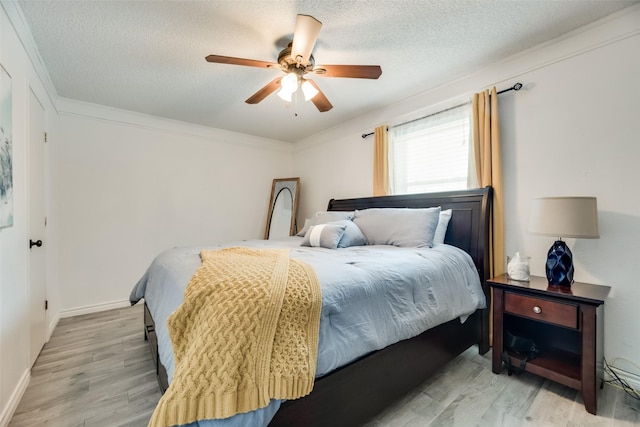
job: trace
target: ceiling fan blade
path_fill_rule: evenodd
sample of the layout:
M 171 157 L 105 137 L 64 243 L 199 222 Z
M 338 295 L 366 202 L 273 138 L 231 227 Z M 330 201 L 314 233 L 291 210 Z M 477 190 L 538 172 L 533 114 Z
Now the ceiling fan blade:
M 381 67 L 377 65 L 322 65 L 315 68 L 314 71 L 319 75 L 327 77 L 359 78 L 372 79 L 378 79 L 382 73 Z M 321 71 L 325 69 L 325 73 Z
M 223 56 L 219 55 L 209 55 L 205 58 L 207 62 L 215 63 L 219 63 L 236 65 L 249 66 L 263 68 L 272 68 L 274 67 L 279 68 L 279 65 L 274 63 L 263 61 L 248 59 L 232 57 Z
M 331 110 L 333 106 L 318 86 L 314 81 L 310 79 L 305 80 L 309 81 L 318 92 L 311 100 L 320 112 L 325 112 Z
M 322 24 L 322 23 L 313 17 L 308 15 L 304 15 L 298 14 L 291 49 L 291 57 L 297 61 L 298 56 L 302 57 L 301 62 L 305 67 L 307 63 L 317 40 Z
M 278 77 L 270 82 L 259 90 L 249 98 L 245 102 L 249 104 L 256 104 L 260 102 L 269 95 L 280 87 L 281 77 Z

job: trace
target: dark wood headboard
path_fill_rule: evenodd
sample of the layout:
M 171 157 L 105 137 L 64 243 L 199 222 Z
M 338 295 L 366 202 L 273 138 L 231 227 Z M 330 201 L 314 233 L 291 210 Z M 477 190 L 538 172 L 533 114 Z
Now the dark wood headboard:
M 372 208 L 424 208 L 441 206 L 442 210 L 452 209 L 452 215 L 445 239 L 445 243 L 458 247 L 470 254 L 478 270 L 482 286 L 489 275 L 489 228 L 491 199 L 492 191 L 491 186 L 479 189 L 449 192 L 371 197 L 347 199 L 330 199 L 327 210 L 340 211 L 348 211 Z

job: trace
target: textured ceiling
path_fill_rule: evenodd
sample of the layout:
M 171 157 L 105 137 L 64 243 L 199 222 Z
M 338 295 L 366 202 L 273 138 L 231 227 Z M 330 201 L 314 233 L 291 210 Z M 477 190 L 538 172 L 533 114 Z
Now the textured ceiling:
M 293 142 L 390 103 L 396 102 L 563 34 L 635 3 L 631 1 L 477 1 L 472 0 L 264 1 L 18 1 L 59 96 L 247 134 Z M 383 72 L 378 80 L 327 78 L 319 76 L 315 79 L 335 108 L 320 114 L 310 102 L 287 106 L 274 93 L 255 106 L 243 101 L 282 72 L 274 70 L 232 65 L 207 63 L 204 58 L 209 53 L 275 62 L 278 53 L 291 40 L 297 13 L 312 15 L 324 24 L 313 54 L 317 64 L 344 64 L 381 65 Z

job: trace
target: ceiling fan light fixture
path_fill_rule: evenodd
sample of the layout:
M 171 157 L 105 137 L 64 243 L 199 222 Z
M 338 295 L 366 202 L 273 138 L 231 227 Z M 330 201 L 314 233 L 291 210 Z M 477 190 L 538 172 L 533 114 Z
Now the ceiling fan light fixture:
M 289 91 L 284 88 L 282 88 L 277 92 L 277 96 L 287 102 L 291 102 L 292 100 L 292 94 L 296 91 Z
M 301 87 L 302 91 L 304 95 L 305 101 L 308 101 L 315 97 L 319 92 L 309 81 L 305 80 Z
M 298 88 L 298 78 L 297 74 L 292 72 L 293 73 L 289 73 L 284 77 L 282 78 L 281 83 L 282 90 L 292 93 L 296 91 Z
M 368 79 L 378 79 L 382 72 L 380 65 L 333 65 L 315 66 L 315 59 L 312 52 L 316 44 L 322 23 L 310 15 L 298 14 L 296 20 L 296 25 L 293 38 L 286 48 L 282 49 L 278 55 L 277 64 L 264 61 L 218 55 L 209 55 L 205 57 L 206 61 L 213 63 L 238 65 L 280 70 L 284 72 L 285 76 L 275 78 L 260 89 L 246 100 L 246 104 L 257 104 L 276 91 L 280 98 L 290 103 L 296 94 L 295 100 L 298 100 L 297 91 L 302 90 L 305 101 L 311 101 L 320 112 L 330 111 L 333 107 L 319 86 L 311 79 L 307 80 L 303 77 L 308 73 L 333 77 Z

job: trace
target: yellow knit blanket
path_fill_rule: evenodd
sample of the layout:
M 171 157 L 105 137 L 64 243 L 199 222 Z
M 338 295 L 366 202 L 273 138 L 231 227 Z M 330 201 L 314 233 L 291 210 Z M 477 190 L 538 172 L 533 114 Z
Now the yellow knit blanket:
M 149 426 L 171 426 L 205 419 L 224 418 L 266 406 L 270 399 L 294 399 L 307 395 L 312 390 L 315 376 L 321 303 L 320 286 L 314 271 L 308 264 L 288 258 L 288 250 L 257 250 L 239 247 L 201 252 L 202 263 L 187 286 L 183 303 L 168 319 L 169 334 L 173 345 L 175 364 L 174 374 L 170 385 L 153 413 Z

